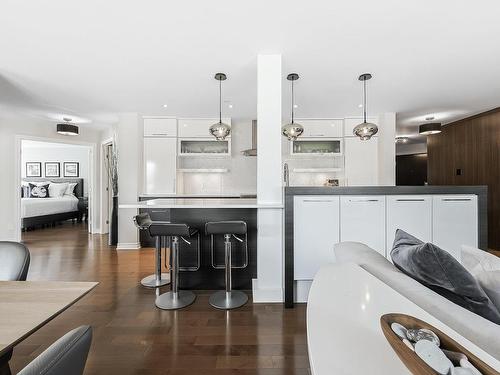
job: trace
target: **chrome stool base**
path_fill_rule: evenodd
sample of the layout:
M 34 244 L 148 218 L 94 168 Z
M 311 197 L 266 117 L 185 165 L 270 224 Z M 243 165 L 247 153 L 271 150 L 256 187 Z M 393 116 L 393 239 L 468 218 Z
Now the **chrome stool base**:
M 188 306 L 192 304 L 195 300 L 196 296 L 193 292 L 185 290 L 181 290 L 176 293 L 170 291 L 166 293 L 159 295 L 156 299 L 155 303 L 158 308 L 166 310 L 174 310 L 183 308 Z
M 216 308 L 225 310 L 230 309 L 234 309 L 242 306 L 246 304 L 248 300 L 248 296 L 244 293 L 237 290 L 233 290 L 228 292 L 224 291 L 219 291 L 215 293 L 210 296 L 209 301 L 210 305 Z
M 141 280 L 141 284 L 145 287 L 151 288 L 155 288 L 167 285 L 171 284 L 170 283 L 170 273 L 161 273 L 161 278 L 158 282 L 156 279 L 156 275 L 154 274 L 145 277 Z

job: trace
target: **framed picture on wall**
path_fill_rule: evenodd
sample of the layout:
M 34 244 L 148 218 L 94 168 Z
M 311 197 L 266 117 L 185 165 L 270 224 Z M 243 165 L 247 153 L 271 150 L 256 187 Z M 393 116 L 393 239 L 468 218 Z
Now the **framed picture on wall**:
M 40 162 L 26 162 L 26 177 L 41 177 L 42 175 L 41 171 L 42 165 L 42 163 Z
M 45 162 L 45 177 L 60 177 L 60 163 L 58 162 Z
M 79 163 L 77 162 L 64 162 L 64 177 L 79 177 Z

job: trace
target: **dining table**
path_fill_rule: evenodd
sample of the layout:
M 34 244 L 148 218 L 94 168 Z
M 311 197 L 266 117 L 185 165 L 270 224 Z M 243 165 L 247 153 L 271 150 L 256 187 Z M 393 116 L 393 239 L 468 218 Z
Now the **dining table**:
M 10 374 L 9 361 L 14 347 L 64 311 L 87 294 L 97 286 L 99 282 L 75 282 L 53 281 L 0 281 L 0 375 Z

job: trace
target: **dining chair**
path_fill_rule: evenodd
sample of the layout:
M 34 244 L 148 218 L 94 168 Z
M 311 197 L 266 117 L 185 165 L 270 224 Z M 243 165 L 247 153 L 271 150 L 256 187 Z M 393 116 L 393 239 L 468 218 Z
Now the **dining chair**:
M 79 375 L 83 374 L 92 339 L 92 328 L 89 326 L 80 326 L 66 334 L 55 342 L 18 373 L 18 375 Z
M 21 243 L 8 241 L 0 241 L 0 281 L 25 281 L 27 277 L 30 261 L 30 253 L 27 247 Z

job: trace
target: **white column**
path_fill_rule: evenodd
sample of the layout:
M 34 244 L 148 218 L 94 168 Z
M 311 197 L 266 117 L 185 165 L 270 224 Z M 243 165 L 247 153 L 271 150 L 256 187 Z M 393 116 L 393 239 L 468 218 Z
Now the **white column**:
M 378 124 L 379 128 L 378 137 L 378 185 L 389 186 L 395 186 L 395 174 L 396 148 L 395 144 L 396 128 L 396 113 L 386 113 L 378 115 Z
M 140 167 L 142 160 L 141 149 L 142 134 L 140 124 L 140 116 L 136 113 L 125 113 L 119 115 L 119 121 L 115 128 L 116 142 L 118 149 L 118 194 L 119 205 L 137 201 L 139 193 L 140 171 Z M 133 222 L 133 216 L 137 214 L 137 209 L 122 209 L 120 208 L 118 212 L 118 241 L 117 250 L 136 249 L 140 248 L 138 232 Z
M 283 199 L 281 150 L 282 78 L 282 70 L 281 55 L 259 55 L 257 78 L 258 83 L 257 102 L 257 135 L 258 139 L 257 174 L 257 199 L 259 205 L 282 205 Z M 259 208 L 257 214 L 257 279 L 253 279 L 253 302 L 281 302 L 283 298 L 283 210 L 279 208 Z

